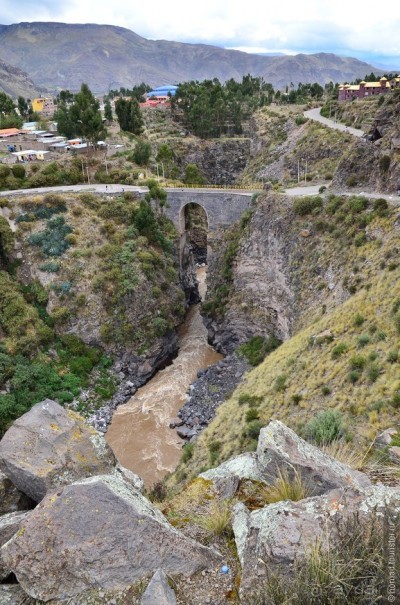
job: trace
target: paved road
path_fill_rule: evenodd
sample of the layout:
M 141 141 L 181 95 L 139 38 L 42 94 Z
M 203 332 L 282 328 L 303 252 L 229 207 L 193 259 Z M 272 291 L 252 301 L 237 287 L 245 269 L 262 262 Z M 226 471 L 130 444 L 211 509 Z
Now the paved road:
M 321 108 L 316 108 L 304 112 L 304 116 L 312 120 L 317 121 L 329 127 L 330 128 L 345 132 L 347 132 L 352 135 L 360 138 L 364 136 L 365 133 L 362 130 L 346 126 L 331 119 L 326 118 L 320 115 Z
M 145 193 L 148 191 L 148 187 L 143 187 L 115 184 L 109 185 L 97 184 L 89 185 L 81 184 L 76 185 L 64 186 L 45 187 L 4 191 L 0 191 L 0 196 L 8 196 L 25 194 L 27 195 L 36 194 L 43 194 L 51 192 L 62 192 L 66 193 L 71 192 L 86 192 L 109 193 L 111 194 L 118 193 L 125 191 L 132 191 L 141 193 Z

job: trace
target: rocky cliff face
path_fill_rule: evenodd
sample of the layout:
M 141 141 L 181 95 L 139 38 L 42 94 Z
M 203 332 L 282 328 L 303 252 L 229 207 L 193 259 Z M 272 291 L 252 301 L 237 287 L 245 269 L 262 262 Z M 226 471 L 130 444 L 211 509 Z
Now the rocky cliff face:
M 208 313 L 209 305 L 221 299 L 220 285 L 224 280 L 223 273 L 226 266 L 226 251 L 230 244 L 229 233 L 214 243 L 209 272 L 210 278 L 205 307 L 205 322 L 209 330 L 210 341 L 221 351 L 229 352 L 252 337 L 274 335 L 280 340 L 288 339 L 306 314 L 322 306 L 331 307 L 340 303 L 349 295 L 342 285 L 342 265 L 334 256 L 317 259 L 315 246 L 321 243 L 317 231 L 305 220 L 299 219 L 293 210 L 292 199 L 271 193 L 259 197 L 252 217 L 240 237 L 236 256 L 231 262 L 231 279 L 227 286 L 229 293 L 224 302 L 215 312 Z M 326 289 L 321 289 L 317 282 L 326 284 Z
M 400 94 L 398 91 L 386 96 L 383 103 L 376 111 L 364 128 L 367 134 L 372 136 L 373 140 L 363 139 L 359 141 L 352 147 L 344 147 L 344 154 L 334 175 L 332 185 L 337 188 L 354 188 L 355 190 L 376 191 L 395 193 L 400 189 Z M 344 116 L 349 120 L 356 119 L 362 111 L 356 105 L 353 109 L 353 114 L 345 108 Z M 369 102 L 363 100 L 364 104 Z

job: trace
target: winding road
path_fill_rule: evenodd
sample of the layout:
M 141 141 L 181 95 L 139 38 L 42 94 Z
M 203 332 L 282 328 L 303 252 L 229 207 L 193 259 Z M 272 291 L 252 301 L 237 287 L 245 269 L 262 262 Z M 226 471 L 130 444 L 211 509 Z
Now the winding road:
M 309 110 L 305 111 L 303 115 L 308 118 L 312 120 L 317 121 L 332 129 L 338 130 L 344 132 L 346 132 L 356 137 L 360 138 L 364 136 L 365 132 L 362 130 L 346 126 L 334 120 L 321 116 L 320 112 L 322 108 L 316 108 Z

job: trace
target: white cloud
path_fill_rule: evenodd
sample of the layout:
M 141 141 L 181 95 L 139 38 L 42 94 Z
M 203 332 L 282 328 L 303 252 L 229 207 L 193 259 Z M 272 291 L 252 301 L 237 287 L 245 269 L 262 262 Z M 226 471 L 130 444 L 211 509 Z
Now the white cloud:
M 198 3 L 189 3 L 185 0 L 155 0 L 151 1 L 132 0 L 128 3 L 124 0 L 72 0 L 68 2 L 53 0 L 38 0 L 35 4 L 30 0 L 2 0 L 0 10 L 0 23 L 9 23 L 23 21 L 55 20 L 71 23 L 96 23 L 116 25 L 125 27 L 146 38 L 212 44 L 233 48 L 269 49 L 265 52 L 339 52 L 356 55 L 368 54 L 400 56 L 400 45 L 397 40 L 400 23 L 400 3 L 393 5 L 389 13 L 379 12 L 375 1 L 364 0 L 362 4 L 345 0 L 310 0 L 267 3 L 263 0 L 204 0 Z

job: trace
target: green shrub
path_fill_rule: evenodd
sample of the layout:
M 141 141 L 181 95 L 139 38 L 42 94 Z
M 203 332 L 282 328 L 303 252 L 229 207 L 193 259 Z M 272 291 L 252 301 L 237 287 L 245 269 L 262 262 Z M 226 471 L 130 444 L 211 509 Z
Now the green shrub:
M 358 370 L 352 370 L 349 374 L 349 381 L 353 384 L 355 384 L 359 379 L 361 375 L 360 371 Z
M 11 168 L 13 176 L 19 179 L 24 179 L 25 177 L 26 172 L 25 167 L 21 164 L 17 164 L 19 163 L 15 164 L 11 167 Z
M 286 383 L 288 378 L 286 374 L 281 374 L 280 376 L 279 374 L 275 380 L 274 387 L 275 391 L 279 392 L 283 392 L 287 387 Z
M 381 370 L 378 364 L 371 364 L 367 369 L 367 376 L 370 382 L 373 383 L 376 381 L 380 374 Z
M 353 196 L 348 199 L 348 200 L 345 205 L 349 208 L 352 213 L 360 213 L 367 209 L 369 203 L 367 198 L 360 196 Z
M 361 370 L 365 367 L 366 361 L 365 357 L 361 355 L 355 355 L 351 357 L 350 362 L 350 366 L 352 370 Z
M 181 459 L 182 463 L 186 463 L 191 459 L 193 455 L 194 443 L 186 443 L 183 448 L 182 453 L 182 455 Z
M 323 206 L 323 199 L 319 196 L 305 196 L 299 198 L 295 200 L 293 204 L 293 208 L 296 214 L 303 216 L 321 210 Z
M 245 435 L 251 439 L 257 440 L 259 436 L 260 430 L 264 427 L 264 423 L 259 420 L 255 420 L 251 422 L 250 422 L 247 427 L 245 431 Z
M 362 325 L 364 323 L 365 319 L 360 313 L 357 313 L 353 318 L 353 325 L 358 327 Z
M 12 231 L 8 222 L 3 216 L 0 216 L 0 261 L 8 258 L 8 257 L 14 248 L 15 242 L 15 237 L 13 231 Z
M 348 346 L 344 343 L 339 343 L 332 349 L 331 354 L 332 359 L 337 359 L 343 355 L 348 349 Z
M 309 422 L 306 429 L 310 437 L 319 445 L 330 443 L 334 440 L 340 438 L 345 434 L 345 430 L 341 413 L 336 410 L 326 410 L 318 413 L 315 418 Z
M 257 410 L 253 408 L 250 408 L 246 413 L 245 418 L 246 422 L 251 422 L 254 420 L 258 420 L 259 418 L 259 416 Z
M 266 356 L 278 347 L 282 342 L 273 336 L 265 338 L 260 336 L 255 336 L 239 347 L 238 351 L 247 358 L 247 359 L 252 366 L 257 366 L 263 361 Z
M 239 405 L 249 404 L 249 407 L 255 407 L 259 406 L 262 400 L 262 397 L 252 395 L 245 393 L 240 395 L 238 401 Z
M 362 348 L 369 344 L 371 341 L 370 337 L 366 334 L 362 335 L 358 338 L 358 343 L 357 343 L 359 348 Z
M 373 208 L 374 212 L 379 216 L 385 216 L 387 213 L 389 206 L 387 200 L 383 198 L 379 198 L 374 201 Z
M 365 232 L 363 231 L 362 231 L 355 236 L 354 240 L 354 244 L 356 247 L 360 247 L 366 243 L 367 241 L 367 237 Z

